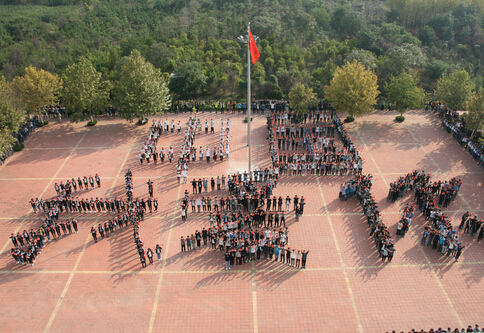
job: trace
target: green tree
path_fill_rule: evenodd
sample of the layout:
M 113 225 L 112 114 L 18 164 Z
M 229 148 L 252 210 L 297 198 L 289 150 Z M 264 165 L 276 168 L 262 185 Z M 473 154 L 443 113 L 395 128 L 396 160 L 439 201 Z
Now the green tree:
M 468 102 L 468 113 L 464 115 L 466 122 L 466 128 L 472 131 L 471 140 L 477 131 L 483 129 L 484 121 L 484 88 L 481 87 L 480 89 L 472 94 Z
M 207 78 L 202 68 L 200 63 L 194 61 L 185 63 L 178 67 L 171 78 L 169 84 L 170 91 L 174 94 L 183 99 L 195 98 L 201 95 L 205 88 L 207 84 Z
M 417 78 L 403 71 L 399 76 L 391 76 L 389 82 L 387 82 L 385 88 L 388 100 L 390 102 L 394 103 L 396 108 L 401 115 L 407 110 L 413 108 L 417 108 L 421 106 L 425 98 L 425 94 L 422 88 L 417 86 Z
M 308 111 L 308 106 L 315 107 L 318 102 L 316 96 L 313 92 L 312 88 L 308 88 L 302 84 L 298 84 L 293 87 L 289 93 L 289 103 L 290 107 L 294 109 L 298 114 L 302 114 Z
M 373 111 L 376 100 L 379 93 L 377 82 L 377 77 L 373 72 L 366 70 L 366 68 L 355 60 L 351 63 L 348 62 L 345 66 L 337 68 L 331 81 L 330 86 L 325 88 L 325 96 L 335 105 L 338 110 L 349 113 L 351 117 L 359 116 Z
M 356 59 L 359 63 L 363 64 L 367 70 L 376 70 L 378 66 L 377 66 L 376 62 L 377 60 L 373 53 L 369 51 L 361 49 L 354 49 L 346 58 L 346 62 L 351 62 Z
M 388 68 L 391 68 L 392 72 L 399 75 L 402 71 L 408 71 L 408 70 L 422 66 L 425 62 L 426 58 L 422 52 L 421 48 L 414 44 L 404 43 L 403 45 L 392 48 L 388 53 L 387 64 Z
M 120 80 L 114 88 L 114 104 L 120 108 L 122 117 L 126 119 L 130 119 L 137 118 L 141 119 L 145 116 L 163 112 L 170 104 L 170 97 L 166 81 L 160 70 L 155 68 L 152 64 L 146 61 L 137 50 L 133 50 L 126 60 L 121 69 L 120 76 Z
M 15 138 L 10 134 L 13 132 L 18 130 L 23 118 L 21 110 L 16 102 L 16 98 L 12 93 L 12 85 L 2 77 L 0 77 L 0 154 L 4 152 L 9 146 L 15 142 Z
M 32 66 L 29 66 L 25 71 L 24 75 L 20 77 L 16 77 L 13 82 L 13 88 L 23 102 L 26 110 L 29 114 L 34 113 L 41 114 L 44 106 L 53 104 L 57 101 L 59 92 L 62 85 L 62 81 L 59 77 L 41 69 L 39 70 Z
M 468 73 L 464 69 L 459 71 L 455 72 L 450 75 L 442 77 L 437 83 L 437 87 L 435 91 L 435 96 L 437 99 L 445 104 L 445 106 L 453 110 L 462 109 L 466 108 L 466 104 L 470 97 L 473 89 L 473 85 L 471 81 Z
M 65 73 L 64 84 L 64 88 L 62 92 L 62 103 L 68 108 L 75 111 L 72 117 L 72 120 L 84 119 L 84 111 L 92 121 L 95 116 L 99 115 L 100 111 L 107 106 L 109 98 L 110 82 L 101 80 L 101 73 L 97 72 L 89 60 L 85 57 L 81 57 L 78 62 L 68 67 Z
M 331 26 L 340 38 L 342 40 L 355 36 L 364 26 L 364 21 L 362 15 L 358 12 L 352 10 L 350 4 L 342 4 L 337 7 L 333 13 L 333 16 L 331 22 Z

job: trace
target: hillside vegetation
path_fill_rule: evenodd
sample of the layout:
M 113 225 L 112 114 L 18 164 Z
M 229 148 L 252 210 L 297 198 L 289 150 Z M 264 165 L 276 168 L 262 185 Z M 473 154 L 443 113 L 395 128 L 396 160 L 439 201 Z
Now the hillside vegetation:
M 477 87 L 483 86 L 484 60 L 484 0 L 404 0 L 370 1 L 262 0 L 258 1 L 218 0 L 113 0 L 109 1 L 43 0 L 36 1 L 0 0 L 0 73 L 8 80 L 25 73 L 25 69 L 30 65 L 62 76 L 67 68 L 83 56 L 87 57 L 103 78 L 115 82 L 119 77 L 124 57 L 136 49 L 157 68 L 178 78 L 190 78 L 190 82 L 172 82 L 169 86 L 173 95 L 180 98 L 194 98 L 242 97 L 246 91 L 246 46 L 237 42 L 236 37 L 246 34 L 247 21 L 251 21 L 252 32 L 259 37 L 258 46 L 262 58 L 252 67 L 253 96 L 257 98 L 287 98 L 289 92 L 298 82 L 307 85 L 321 98 L 337 67 L 355 59 L 377 74 L 380 91 L 385 95 L 385 81 L 405 71 L 416 74 L 425 91 L 432 94 L 440 77 L 462 69 L 466 70 Z

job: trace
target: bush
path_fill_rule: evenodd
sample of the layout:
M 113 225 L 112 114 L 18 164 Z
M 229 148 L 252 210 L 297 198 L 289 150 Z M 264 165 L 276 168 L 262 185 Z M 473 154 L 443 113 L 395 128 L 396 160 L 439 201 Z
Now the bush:
M 347 116 L 344 121 L 344 122 L 349 123 L 354 121 L 355 119 L 355 118 L 351 116 Z
M 92 120 L 94 121 L 89 121 L 87 124 L 87 126 L 93 126 L 97 124 L 97 120 Z
M 17 152 L 22 150 L 25 146 L 24 144 L 19 144 L 21 145 L 16 144 L 18 145 L 13 146 L 13 150 Z
M 247 117 L 245 117 L 244 122 L 247 123 L 248 121 L 247 122 Z M 251 122 L 253 120 L 252 116 L 251 118 Z
M 44 125 L 42 122 L 35 125 L 37 126 L 35 127 L 39 128 L 44 126 Z
M 49 124 L 49 121 L 45 120 L 44 122 L 43 120 L 43 124 L 44 126 Z
M 148 118 L 143 118 L 145 119 L 139 119 L 137 123 L 139 125 L 143 125 L 147 123 L 148 122 Z
M 396 116 L 395 120 L 399 122 L 403 122 L 405 119 L 405 117 L 403 116 Z

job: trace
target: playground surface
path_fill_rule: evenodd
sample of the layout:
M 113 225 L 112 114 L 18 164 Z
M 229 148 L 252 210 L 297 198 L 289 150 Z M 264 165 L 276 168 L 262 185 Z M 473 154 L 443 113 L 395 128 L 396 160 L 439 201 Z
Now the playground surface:
M 290 213 L 287 224 L 290 230 L 289 247 L 309 250 L 307 269 L 299 270 L 277 262 L 264 260 L 234 267 L 226 272 L 223 255 L 206 247 L 201 250 L 181 253 L 178 239 L 210 225 L 206 214 L 189 214 L 187 223 L 181 224 L 180 200 L 186 188 L 191 195 L 191 184 L 177 183 L 175 164 L 141 165 L 137 154 L 148 135 L 149 125 L 138 126 L 117 118 L 101 118 L 95 127 L 85 127 L 85 123 L 54 122 L 36 131 L 29 139 L 24 150 L 11 156 L 0 169 L 0 326 L 2 332 L 94 332 L 98 331 L 173 332 L 383 332 L 464 327 L 484 324 L 484 310 L 480 302 L 484 297 L 484 246 L 468 235 L 462 235 L 462 243 L 468 243 L 459 261 L 444 259 L 434 250 L 419 245 L 424 222 L 420 215 L 415 217 L 407 237 L 396 239 L 396 253 L 392 263 L 382 263 L 368 234 L 368 226 L 356 201 L 341 202 L 338 198 L 339 186 L 351 176 L 281 176 L 274 194 L 281 197 L 298 195 L 307 198 L 304 214 L 298 223 Z M 456 200 L 442 210 L 451 216 L 457 225 L 465 211 L 471 211 L 482 219 L 484 215 L 484 171 L 442 127 L 436 115 L 422 111 L 408 113 L 404 123 L 394 123 L 395 114 L 379 112 L 359 118 L 347 128 L 361 149 L 365 162 L 363 172 L 374 174 L 373 193 L 393 234 L 405 204 L 413 201 L 412 193 L 393 204 L 386 201 L 390 182 L 416 169 L 422 169 L 431 173 L 434 180 L 461 179 L 463 184 Z M 102 187 L 73 194 L 81 198 L 124 197 L 124 174 L 128 168 L 133 169 L 134 197 L 148 198 L 148 178 L 154 182 L 154 194 L 160 205 L 157 213 L 147 213 L 141 225 L 141 236 L 147 248 L 163 244 L 162 261 L 142 270 L 133 240 L 131 227 L 124 228 L 111 237 L 94 243 L 89 231 L 92 226 L 110 219 L 113 214 L 61 214 L 60 219 L 77 218 L 80 232 L 48 243 L 32 267 L 16 264 L 9 253 L 11 246 L 10 233 L 41 226 L 44 214 L 32 212 L 30 198 L 52 198 L 55 194 L 54 183 L 99 173 Z M 220 118 L 231 118 L 231 161 L 212 163 L 196 163 L 190 166 L 189 179 L 227 175 L 247 168 L 246 125 L 243 121 L 246 115 L 205 113 L 200 114 L 201 120 L 215 118 L 215 134 L 197 134 L 195 146 L 218 146 Z M 269 167 L 270 159 L 265 116 L 255 115 L 252 124 L 252 167 Z M 161 137 L 158 145 L 178 151 L 183 137 L 175 133 Z M 186 123 L 189 114 L 154 116 L 154 119 L 172 119 Z M 208 195 L 227 195 L 227 191 L 209 191 Z

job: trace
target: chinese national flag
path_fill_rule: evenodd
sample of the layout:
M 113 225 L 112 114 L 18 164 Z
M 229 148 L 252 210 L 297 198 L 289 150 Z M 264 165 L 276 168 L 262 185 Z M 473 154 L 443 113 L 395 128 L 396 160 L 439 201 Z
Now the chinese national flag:
M 255 41 L 251 32 L 251 30 L 249 30 L 249 45 L 252 62 L 254 64 L 256 63 L 260 56 L 260 54 L 257 48 Z

